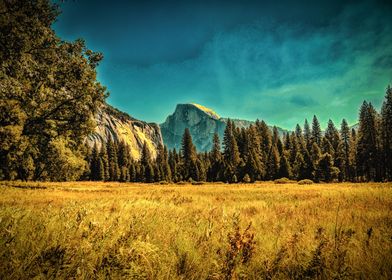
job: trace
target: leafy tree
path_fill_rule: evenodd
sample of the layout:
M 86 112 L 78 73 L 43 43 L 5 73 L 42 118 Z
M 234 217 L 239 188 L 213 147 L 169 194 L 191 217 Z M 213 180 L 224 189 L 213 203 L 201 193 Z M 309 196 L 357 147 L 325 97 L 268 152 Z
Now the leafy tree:
M 0 64 L 0 139 L 2 143 L 0 150 L 0 173 L 3 179 L 15 179 L 21 176 L 25 179 L 42 180 L 62 180 L 77 179 L 76 175 L 83 174 L 83 170 L 86 166 L 82 152 L 84 138 L 94 130 L 93 116 L 105 99 L 105 90 L 96 80 L 96 68 L 103 55 L 87 49 L 83 41 L 66 42 L 58 38 L 51 27 L 59 12 L 57 7 L 48 0 L 27 1 L 17 0 L 5 0 L 0 2 Z M 76 173 L 67 175 L 72 170 Z

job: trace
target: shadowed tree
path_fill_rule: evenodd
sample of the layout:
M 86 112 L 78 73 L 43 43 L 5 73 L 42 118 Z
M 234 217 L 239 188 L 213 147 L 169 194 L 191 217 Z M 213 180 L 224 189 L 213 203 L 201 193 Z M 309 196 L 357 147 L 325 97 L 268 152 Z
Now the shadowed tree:
M 382 106 L 381 115 L 381 130 L 382 152 L 382 158 L 384 165 L 384 174 L 386 180 L 391 181 L 392 179 L 392 89 L 389 85 L 386 91 L 385 99 Z
M 105 90 L 96 80 L 96 68 L 103 55 L 87 50 L 83 40 L 72 42 L 66 42 L 57 37 L 51 26 L 59 13 L 57 6 L 46 0 L 31 1 L 13 0 L 2 0 L 1 4 L 0 23 L 0 59 L 2 67 L 0 69 L 0 124 L 3 129 L 0 132 L 0 163 L 0 179 L 16 179 L 27 164 L 29 170 L 29 179 L 40 180 L 75 180 L 83 173 L 86 163 L 83 159 L 83 140 L 94 128 L 93 116 L 105 99 Z M 33 176 L 30 174 L 33 169 Z

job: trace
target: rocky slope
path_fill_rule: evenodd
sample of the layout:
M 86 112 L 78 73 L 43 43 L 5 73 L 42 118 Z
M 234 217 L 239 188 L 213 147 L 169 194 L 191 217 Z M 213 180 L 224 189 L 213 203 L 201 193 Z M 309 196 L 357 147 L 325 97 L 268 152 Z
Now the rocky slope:
M 160 125 L 164 144 L 170 149 L 176 148 L 178 151 L 181 147 L 181 140 L 185 128 L 189 128 L 195 145 L 198 151 L 210 151 L 212 144 L 212 138 L 215 132 L 218 132 L 221 142 L 228 118 L 222 118 L 212 110 L 201 105 L 191 103 L 189 104 L 178 104 L 173 114 L 167 117 L 166 121 Z M 253 122 L 245 120 L 231 119 L 237 127 L 247 127 L 253 123 Z M 279 128 L 279 132 L 282 134 L 283 130 Z
M 155 158 L 158 145 L 163 143 L 160 128 L 157 124 L 144 122 L 133 118 L 127 114 L 120 111 L 108 105 L 104 105 L 96 116 L 97 126 L 94 133 L 91 134 L 87 139 L 88 145 L 92 147 L 96 142 L 99 147 L 109 139 L 109 137 L 116 141 L 125 141 L 130 148 L 131 154 L 134 159 L 138 160 L 140 157 L 143 144 L 146 142 L 148 146 L 153 158 Z

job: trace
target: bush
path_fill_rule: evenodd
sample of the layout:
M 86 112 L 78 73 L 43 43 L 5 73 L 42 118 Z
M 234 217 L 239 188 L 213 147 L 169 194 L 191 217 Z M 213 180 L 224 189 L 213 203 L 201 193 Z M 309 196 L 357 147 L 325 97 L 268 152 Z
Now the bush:
M 282 178 L 281 178 L 274 180 L 274 183 L 277 184 L 285 184 L 293 182 L 289 179 L 285 177 L 284 177 Z
M 193 180 L 192 185 L 203 185 L 206 183 L 202 181 L 194 181 Z
M 251 179 L 249 175 L 247 174 L 246 173 L 242 180 L 244 183 L 250 183 L 251 181 Z
M 183 181 L 180 181 L 175 184 L 180 185 L 184 185 L 187 183 Z
M 159 181 L 159 184 L 162 185 L 166 185 L 169 183 L 166 181 Z
M 298 181 L 298 184 L 301 185 L 309 185 L 315 183 L 311 180 L 309 179 L 306 179 Z

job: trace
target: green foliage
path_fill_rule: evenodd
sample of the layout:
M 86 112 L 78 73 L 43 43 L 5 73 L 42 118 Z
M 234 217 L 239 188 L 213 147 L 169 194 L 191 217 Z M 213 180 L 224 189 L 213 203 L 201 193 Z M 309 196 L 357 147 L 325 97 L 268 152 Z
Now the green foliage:
M 330 182 L 337 178 L 339 173 L 340 172 L 338 168 L 334 166 L 333 160 L 331 155 L 328 153 L 324 153 L 321 157 L 317 163 L 316 168 L 315 175 L 315 179 L 318 181 Z
M 72 42 L 66 42 L 57 37 L 51 27 L 59 12 L 56 6 L 47 0 L 31 1 L 18 1 L 5 0 L 0 3 L 0 24 L 2 31 L 0 35 L 0 139 L 1 143 L 0 152 L 1 167 L 0 175 L 6 179 L 61 180 L 76 179 L 82 172 L 76 168 L 83 168 L 83 157 L 81 153 L 84 139 L 94 129 L 93 117 L 105 97 L 105 90 L 96 80 L 96 67 L 103 56 L 87 49 L 83 40 Z M 65 175 L 65 173 L 75 170 L 75 174 Z

